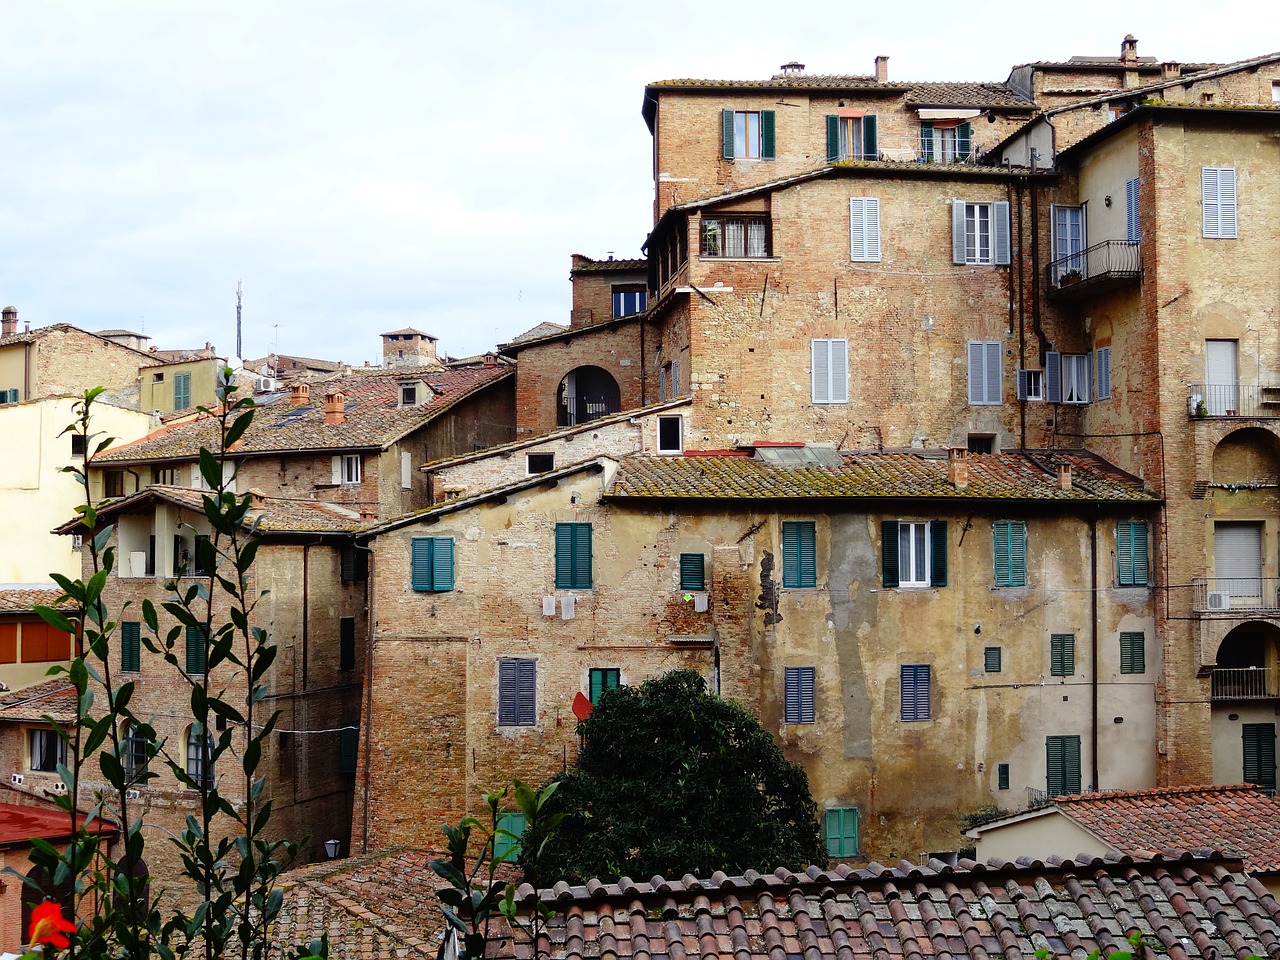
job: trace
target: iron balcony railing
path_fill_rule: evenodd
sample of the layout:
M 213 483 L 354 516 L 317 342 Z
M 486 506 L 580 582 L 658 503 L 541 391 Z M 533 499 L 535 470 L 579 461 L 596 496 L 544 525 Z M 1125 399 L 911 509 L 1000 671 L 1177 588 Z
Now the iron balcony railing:
M 1259 612 L 1273 614 L 1280 609 L 1280 578 L 1258 577 L 1247 577 L 1193 578 L 1193 610 L 1198 613 Z
M 1214 667 L 1211 676 L 1211 700 L 1233 699 L 1280 699 L 1280 668 L 1272 667 Z
M 1211 383 L 1207 384 L 1190 384 L 1188 390 L 1188 416 L 1194 418 L 1225 417 L 1280 418 L 1280 385 L 1270 386 L 1233 383 Z
M 1138 242 L 1130 241 L 1106 240 L 1082 250 L 1053 260 L 1045 267 L 1047 284 L 1049 291 L 1062 291 L 1076 284 L 1106 278 L 1118 279 L 1137 278 L 1141 273 Z
M 620 412 L 621 406 L 619 399 L 614 396 L 565 394 L 559 412 L 559 426 L 569 426 L 585 423 L 609 415 Z

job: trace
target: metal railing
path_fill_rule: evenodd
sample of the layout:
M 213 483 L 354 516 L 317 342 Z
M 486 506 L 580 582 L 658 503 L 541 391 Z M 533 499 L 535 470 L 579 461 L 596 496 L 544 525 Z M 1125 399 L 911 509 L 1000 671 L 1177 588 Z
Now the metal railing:
M 585 423 L 621 411 L 621 405 L 619 398 L 613 396 L 597 395 L 584 395 L 564 394 L 558 415 L 558 426 L 570 426 Z
M 1118 278 L 1135 278 L 1140 276 L 1139 246 L 1137 242 L 1113 240 L 1106 240 L 1079 251 L 1053 260 L 1046 267 L 1046 280 L 1050 290 L 1061 290 L 1074 284 L 1103 277 Z
M 1280 668 L 1274 667 L 1214 667 L 1211 676 L 1211 699 L 1280 699 Z
M 1280 610 L 1280 578 L 1258 577 L 1193 578 L 1193 611 L 1200 613 L 1220 613 L 1245 611 L 1262 612 L 1273 615 Z
M 1188 415 L 1193 418 L 1214 417 L 1236 417 L 1275 418 L 1280 417 L 1280 385 L 1269 386 L 1263 385 L 1231 383 L 1212 383 L 1208 384 L 1190 384 L 1188 388 Z

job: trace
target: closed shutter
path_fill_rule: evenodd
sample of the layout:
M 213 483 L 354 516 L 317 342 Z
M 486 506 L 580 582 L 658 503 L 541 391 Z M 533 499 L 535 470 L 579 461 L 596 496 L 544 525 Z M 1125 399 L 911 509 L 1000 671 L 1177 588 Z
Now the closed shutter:
M 533 726 L 536 718 L 536 661 L 531 659 L 504 659 L 499 661 L 499 726 Z
M 920 156 L 926 162 L 932 162 L 934 151 L 933 145 L 934 141 L 934 126 L 932 122 L 921 122 L 920 145 Z
M 810 666 L 804 667 L 786 667 L 784 673 L 784 719 L 786 723 L 812 723 L 815 719 L 815 701 L 814 697 L 815 675 L 815 668 Z
M 140 670 L 140 623 L 135 621 L 123 621 L 121 625 L 121 670 L 135 672 Z
M 947 586 L 948 578 L 947 549 L 947 521 L 930 521 L 930 555 L 931 559 L 930 584 L 936 587 Z
M 590 700 L 592 704 L 598 703 L 603 692 L 619 689 L 620 683 L 620 670 L 616 668 L 591 668 L 589 676 L 589 682 Z
M 729 159 L 734 159 L 734 133 L 735 111 L 722 109 L 722 158 Z
M 962 161 L 970 159 L 972 152 L 972 124 L 966 121 L 959 124 L 957 128 L 957 145 L 956 147 L 957 159 Z
M 1075 672 L 1075 663 L 1074 634 L 1056 634 L 1051 637 L 1051 675 L 1063 677 L 1073 676 Z
M 984 651 L 984 672 L 991 673 L 997 673 L 1001 672 L 1002 666 L 1002 647 L 986 647 Z
M 1141 632 L 1122 632 L 1120 636 L 1121 674 L 1142 674 L 1146 672 L 1145 659 L 1145 635 Z
M 207 657 L 208 641 L 204 628 L 188 625 L 186 629 L 185 661 L 187 674 L 203 675 L 207 668 Z
M 1001 354 L 1002 348 L 1000 342 L 969 342 L 969 360 L 968 381 L 969 403 L 977 405 L 999 405 L 1002 400 Z
M 1128 241 L 1134 243 L 1138 242 L 1140 238 L 1139 201 L 1139 180 L 1136 178 L 1126 181 L 1126 232 Z
M 900 718 L 904 721 L 912 721 L 927 720 L 931 718 L 930 696 L 931 676 L 931 669 L 929 665 L 909 664 L 900 666 Z
M 995 582 L 997 586 L 1024 586 L 1026 581 L 1026 561 L 1025 524 L 1021 521 L 996 521 L 993 526 L 993 544 Z
M 432 587 L 432 555 L 431 538 L 413 538 L 411 545 L 411 581 L 412 589 L 419 591 L 430 591 Z
M 1237 238 L 1236 187 L 1236 172 L 1234 168 L 1203 167 L 1202 172 L 1202 235 L 1207 238 Z
M 1111 347 L 1099 347 L 1096 352 L 1096 362 L 1097 376 L 1095 397 L 1099 400 L 1110 399 L 1112 395 L 1111 378 Z
M 830 349 L 831 341 L 823 339 L 811 340 L 811 375 L 812 399 L 815 404 L 831 403 L 830 365 Z
M 848 378 L 847 341 L 843 339 L 832 339 L 830 343 L 829 355 L 830 361 L 829 398 L 831 403 L 848 403 Z
M 1081 793 L 1080 760 L 1080 736 L 1048 736 L 1046 740 L 1047 784 L 1047 793 L 1049 797 Z
M 766 110 L 760 112 L 761 149 L 760 153 L 761 159 L 773 159 L 775 155 L 775 111 Z
M 827 162 L 833 162 L 840 159 L 839 148 L 839 118 L 835 115 L 826 115 L 826 140 Z
M 191 404 L 191 395 L 190 391 L 191 373 L 179 373 L 174 375 L 174 407 L 175 411 L 187 409 Z
M 1010 787 L 1010 771 L 1009 764 L 998 764 L 998 789 L 1007 791 Z
M 1007 265 L 1011 263 L 1011 243 L 1010 206 L 1007 201 L 999 201 L 992 204 L 993 256 L 993 263 Z
M 884 587 L 898 587 L 900 583 L 899 528 L 899 522 L 895 520 L 882 521 L 882 579 Z
M 1045 363 L 1045 401 L 1051 403 L 1060 403 L 1062 398 L 1061 353 L 1049 350 L 1046 354 Z
M 356 774 L 358 750 L 358 729 L 354 727 L 344 727 L 339 732 L 339 773 L 346 775 Z
M 1256 523 L 1216 523 L 1214 531 L 1216 590 L 1228 592 L 1232 597 L 1245 598 L 1261 598 L 1262 549 L 1262 526 Z
M 1147 524 L 1142 521 L 1122 521 L 1117 524 L 1117 543 L 1118 583 L 1122 586 L 1146 585 L 1148 581 L 1148 543 Z
M 953 236 L 953 264 L 963 264 L 967 263 L 966 252 L 966 238 L 965 234 L 966 226 L 966 205 L 964 201 L 956 200 L 952 202 Z
M 1247 723 L 1242 725 L 1243 751 L 1243 781 L 1274 790 L 1277 784 L 1276 776 L 1275 723 Z
M 877 125 L 876 115 L 866 115 L 863 119 L 863 151 L 862 155 L 863 159 L 874 160 L 878 158 Z
M 704 554 L 682 553 L 680 557 L 680 584 L 681 590 L 692 591 L 705 591 L 705 558 Z
M 401 485 L 402 489 L 412 489 L 412 454 L 408 451 L 401 451 Z
M 826 848 L 828 856 L 836 858 L 854 857 L 858 855 L 859 831 L 859 817 L 857 808 L 831 808 L 826 811 L 825 820 Z
M 850 259 L 854 262 L 878 262 L 881 258 L 879 198 L 850 198 Z

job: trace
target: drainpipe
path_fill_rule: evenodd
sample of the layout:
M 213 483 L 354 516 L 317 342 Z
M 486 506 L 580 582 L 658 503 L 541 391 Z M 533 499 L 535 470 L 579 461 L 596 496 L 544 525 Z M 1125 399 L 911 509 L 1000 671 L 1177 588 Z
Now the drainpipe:
M 366 657 L 364 681 L 365 702 L 362 720 L 364 735 L 364 749 L 361 853 L 367 853 L 369 848 L 370 814 L 369 810 L 370 792 L 372 713 L 372 691 L 374 667 L 373 649 L 376 620 L 375 613 L 375 594 L 369 587 L 375 580 L 375 556 L 372 549 L 353 543 L 353 548 L 368 551 L 367 574 L 365 582 L 367 614 L 366 639 Z
M 1100 589 L 1098 579 L 1098 556 L 1097 517 L 1096 513 L 1091 513 L 1089 522 L 1091 582 L 1090 598 L 1091 606 L 1091 720 L 1092 782 L 1095 791 L 1100 790 L 1099 739 L 1099 683 L 1098 679 L 1099 656 L 1098 593 Z
M 1017 180 L 1016 199 L 1018 240 L 1017 253 L 1017 269 L 1018 329 L 1018 356 L 1019 368 L 1026 363 L 1026 266 L 1024 200 L 1024 188 L 1026 177 Z M 1019 403 L 1019 449 L 1026 449 L 1027 400 Z
M 308 679 L 308 651 L 309 635 L 308 629 L 309 613 L 309 555 L 310 545 L 303 545 L 302 581 L 302 624 L 301 628 L 302 638 L 302 690 L 306 692 Z

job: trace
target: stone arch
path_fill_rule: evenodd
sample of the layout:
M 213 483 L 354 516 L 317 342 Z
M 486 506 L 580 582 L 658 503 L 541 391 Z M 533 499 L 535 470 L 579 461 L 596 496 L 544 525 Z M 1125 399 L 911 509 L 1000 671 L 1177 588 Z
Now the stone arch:
M 1271 431 L 1258 427 L 1248 427 L 1232 431 L 1221 438 L 1213 449 L 1211 475 L 1213 484 L 1243 484 L 1265 481 L 1275 482 L 1280 476 L 1280 440 Z
M 557 393 L 557 426 L 570 426 L 586 422 L 620 410 L 620 391 L 617 381 L 609 372 L 598 366 L 584 365 L 571 370 L 560 382 Z
M 1213 699 L 1245 698 L 1249 699 L 1280 697 L 1280 626 L 1271 621 L 1251 620 L 1236 625 L 1226 632 L 1217 646 L 1214 658 L 1212 688 Z

